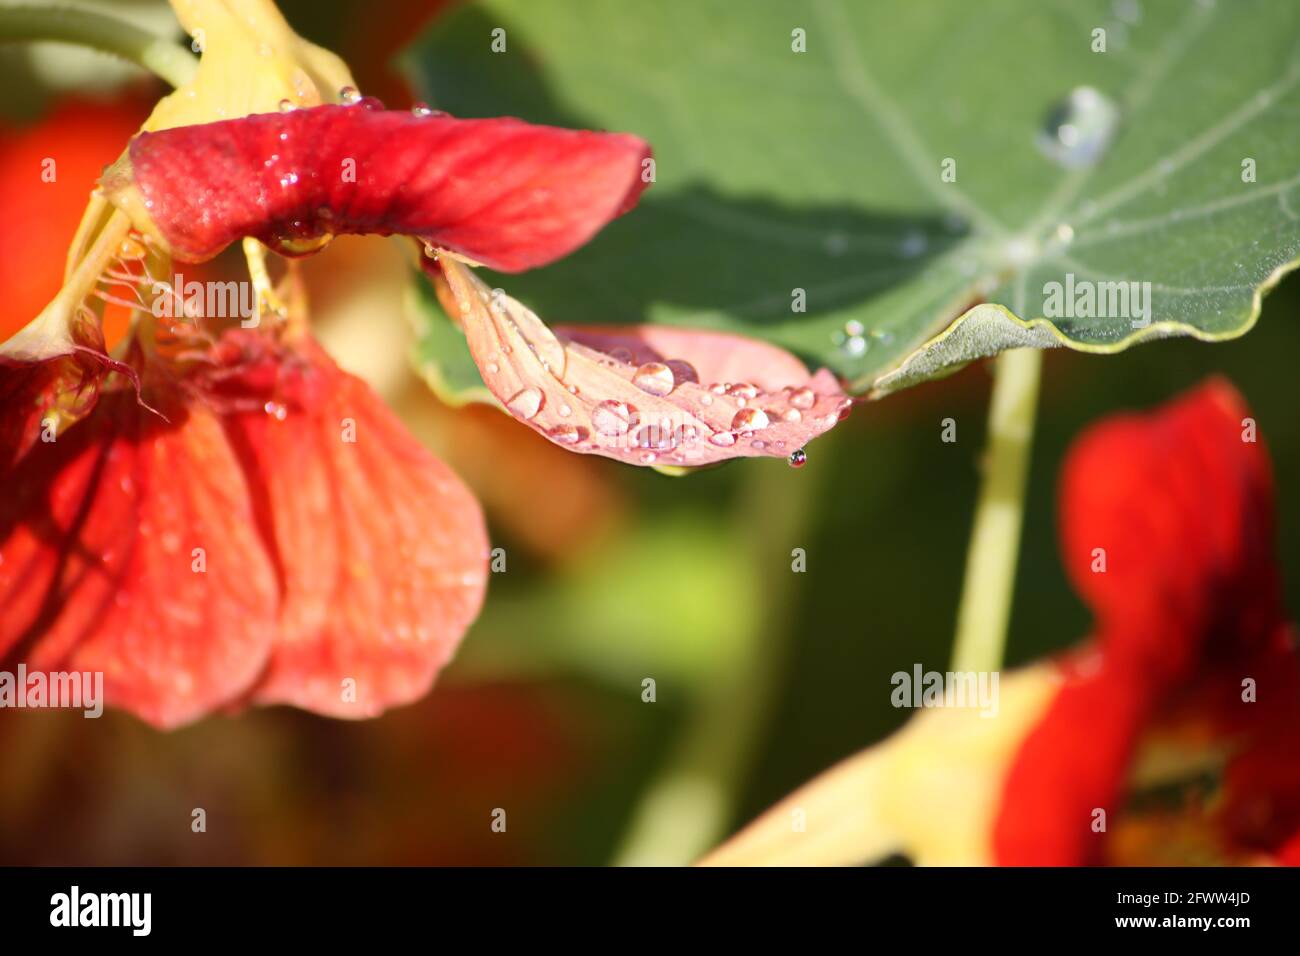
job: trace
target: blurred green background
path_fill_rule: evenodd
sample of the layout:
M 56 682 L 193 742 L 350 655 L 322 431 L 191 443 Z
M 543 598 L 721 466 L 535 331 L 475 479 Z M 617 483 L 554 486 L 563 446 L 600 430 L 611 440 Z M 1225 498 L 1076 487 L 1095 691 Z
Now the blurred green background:
M 492 412 L 443 410 L 424 388 L 400 383 L 385 394 L 481 493 L 495 544 L 508 552 L 507 572 L 492 576 L 486 609 L 427 699 L 376 720 L 348 724 L 280 708 L 213 717 L 178 732 L 162 735 L 117 712 L 91 722 L 75 713 L 0 713 L 0 863 L 604 864 L 612 860 L 682 862 L 836 760 L 888 735 L 907 715 L 889 706 L 890 674 L 917 664 L 942 669 L 948 659 L 977 482 L 990 377 L 979 364 L 950 377 L 856 409 L 849 420 L 812 446 L 804 469 L 769 460 L 740 462 L 680 479 L 568 455 Z M 1258 328 L 1240 340 L 1211 346 L 1182 339 L 1142 346 L 1114 357 L 1048 352 L 1009 646 L 1009 664 L 1028 661 L 1086 638 L 1090 618 L 1065 581 L 1057 555 L 1055 489 L 1058 468 L 1071 439 L 1100 415 L 1154 405 L 1216 372 L 1232 379 L 1250 401 L 1273 456 L 1278 487 L 1279 543 L 1289 609 L 1300 609 L 1300 508 L 1290 491 L 1300 482 L 1299 277 L 1293 276 L 1268 298 Z M 281 5 L 299 32 L 343 54 L 365 89 L 401 106 L 402 86 L 386 62 L 442 4 L 419 0 L 383 4 L 292 0 Z M 27 53 L 0 49 L 6 145 L 68 95 L 49 75 L 84 95 L 87 82 L 70 69 L 34 69 Z M 390 339 L 355 340 L 322 332 L 346 365 L 392 367 Z M 314 296 L 329 314 L 333 280 L 323 275 Z M 125 72 L 126 86 L 98 96 L 148 96 Z M 404 364 L 405 322 L 393 314 L 397 357 Z M 956 419 L 958 442 L 941 442 L 941 420 Z M 191 833 L 191 810 L 207 812 L 207 833 Z M 507 810 L 507 833 L 491 832 L 491 812 Z M 806 549 L 807 572 L 790 571 L 794 548 Z M 641 700 L 645 678 L 656 681 L 656 701 Z M 345 354 L 383 342 L 383 356 Z

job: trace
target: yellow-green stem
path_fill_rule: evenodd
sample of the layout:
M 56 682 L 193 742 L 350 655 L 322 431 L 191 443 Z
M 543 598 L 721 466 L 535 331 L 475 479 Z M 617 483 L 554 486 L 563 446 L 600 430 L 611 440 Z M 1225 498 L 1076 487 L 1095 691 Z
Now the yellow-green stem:
M 983 460 L 983 474 L 969 546 L 952 660 L 954 671 L 996 671 L 1002 664 L 1014 588 L 1043 355 L 1036 349 L 1017 349 L 1002 353 L 995 361 L 995 381 L 990 404 L 987 442 Z
M 9 41 L 29 42 L 44 41 L 61 42 L 92 48 L 115 55 L 149 70 L 175 88 L 191 79 L 198 60 L 185 48 L 126 21 L 95 11 L 68 5 L 45 6 L 27 5 L 0 5 L 0 42 Z

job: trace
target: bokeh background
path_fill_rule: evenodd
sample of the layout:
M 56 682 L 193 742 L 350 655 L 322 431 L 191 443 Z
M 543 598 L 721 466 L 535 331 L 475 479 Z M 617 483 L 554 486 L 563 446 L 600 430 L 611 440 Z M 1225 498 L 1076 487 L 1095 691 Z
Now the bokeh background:
M 587 864 L 684 861 L 828 765 L 891 732 L 908 714 L 889 706 L 892 672 L 947 664 L 977 481 L 990 379 L 983 364 L 868 406 L 813 446 L 802 470 L 765 460 L 739 463 L 678 479 L 563 452 L 488 407 L 444 408 L 410 369 L 411 333 L 401 305 L 407 265 L 394 243 L 340 240 L 306 267 L 319 332 L 339 360 L 375 384 L 415 430 L 467 479 L 487 508 L 494 545 L 507 549 L 507 572 L 492 576 L 486 609 L 428 698 L 378 719 L 349 724 L 277 707 L 218 717 L 163 735 L 118 712 L 92 722 L 75 713 L 0 711 L 0 864 Z M 1166 341 L 1110 357 L 1048 352 L 1009 648 L 1012 665 L 1069 646 L 1088 635 L 1089 616 L 1066 583 L 1057 555 L 1054 487 L 1070 439 L 1099 415 L 1158 403 L 1213 373 L 1229 375 L 1251 402 L 1274 459 L 1279 495 L 1279 543 L 1289 609 L 1300 605 L 1300 382 L 1300 276 L 1293 276 L 1268 298 L 1256 330 L 1229 344 Z M 63 257 L 92 184 L 164 90 L 142 74 L 96 54 L 41 47 L 0 50 L 0 330 L 5 336 L 34 316 L 58 287 Z M 398 107 L 411 100 L 391 60 L 446 4 L 440 0 L 287 0 L 280 5 L 298 32 L 343 54 L 365 90 Z M 106 5 L 164 30 L 171 21 L 162 3 L 118 1 Z M 48 154 L 60 157 L 60 182 L 37 192 L 25 170 Z M 509 814 L 506 834 L 491 832 L 491 812 L 500 806 Z M 958 442 L 941 442 L 941 420 L 957 420 Z M 793 548 L 806 550 L 807 573 L 791 573 Z M 207 812 L 207 833 L 191 832 L 191 811 Z M 642 679 L 656 680 L 657 701 L 642 702 Z

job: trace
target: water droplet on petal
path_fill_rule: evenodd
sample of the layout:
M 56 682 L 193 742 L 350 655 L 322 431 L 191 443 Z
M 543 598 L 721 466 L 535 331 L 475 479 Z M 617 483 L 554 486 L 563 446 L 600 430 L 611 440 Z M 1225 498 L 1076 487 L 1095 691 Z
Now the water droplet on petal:
M 783 420 L 787 422 L 796 423 L 802 421 L 802 414 L 798 408 L 790 408 L 785 411 L 782 416 Z
M 810 388 L 804 387 L 800 387 L 791 392 L 789 399 L 790 404 L 795 408 L 806 410 L 812 408 L 816 400 L 816 395 Z
M 718 432 L 710 436 L 709 440 L 711 444 L 720 447 L 731 447 L 735 442 L 735 436 L 728 432 Z
M 277 402 L 269 401 L 264 404 L 264 412 L 278 421 L 284 421 L 287 416 L 287 410 L 286 406 Z
M 754 385 L 747 383 L 738 383 L 727 386 L 726 393 L 731 396 L 747 400 L 754 398 L 759 394 L 759 389 Z
M 284 98 L 279 101 L 278 106 L 279 110 L 284 113 L 291 112 L 297 108 L 297 106 L 290 98 Z
M 540 389 L 533 386 L 520 391 L 507 402 L 507 408 L 515 415 L 525 420 L 530 420 L 538 414 L 544 402 L 544 396 Z
M 434 111 L 424 102 L 418 102 L 412 105 L 411 111 L 414 116 L 422 118 L 432 116 Z
M 800 468 L 807 462 L 807 455 L 805 450 L 801 448 L 791 453 L 788 459 L 789 465 L 794 468 Z
M 605 436 L 616 437 L 624 434 L 640 420 L 635 409 L 623 402 L 614 400 L 607 400 L 596 405 L 592 412 L 591 419 L 593 427 L 597 432 Z
M 689 362 L 682 360 L 669 360 L 664 363 L 669 367 L 673 374 L 676 384 L 689 383 L 699 383 L 699 379 L 697 371 Z
M 581 440 L 583 436 L 582 430 L 570 424 L 562 424 L 551 429 L 547 432 L 548 436 L 554 441 L 564 444 L 575 444 Z
M 665 450 L 673 448 L 676 442 L 675 437 L 670 427 L 666 427 L 662 424 L 650 423 L 639 429 L 634 436 L 634 441 L 637 447 L 659 450 Z
M 632 380 L 633 384 L 647 393 L 660 397 L 668 395 L 673 389 L 676 383 L 672 370 L 665 364 L 652 362 L 641 365 L 634 374 Z
M 354 86 L 343 86 L 339 92 L 339 98 L 345 104 L 351 105 L 360 102 L 362 95 Z
M 760 409 L 748 407 L 737 411 L 731 422 L 731 430 L 736 431 L 756 431 L 768 426 L 769 419 L 766 413 Z

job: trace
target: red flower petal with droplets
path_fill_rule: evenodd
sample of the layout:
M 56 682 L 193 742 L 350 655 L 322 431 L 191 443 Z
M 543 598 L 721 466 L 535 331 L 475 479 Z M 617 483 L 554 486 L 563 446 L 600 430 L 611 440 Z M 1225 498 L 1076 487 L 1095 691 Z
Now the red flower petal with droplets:
M 414 440 L 365 383 L 339 370 L 316 346 L 307 346 L 312 377 L 311 415 L 240 414 L 229 421 L 232 439 L 244 452 L 254 487 L 259 489 L 283 582 L 283 604 L 274 653 L 252 697 L 260 703 L 287 703 L 333 716 L 366 717 L 424 695 L 479 611 L 485 592 L 488 543 L 481 511 L 472 494 L 448 468 Z M 342 681 L 355 681 L 354 694 L 342 694 Z
M 650 148 L 634 136 L 536 126 L 513 119 L 459 119 L 370 108 L 365 105 L 323 106 L 141 134 L 132 141 L 127 158 L 104 177 L 107 195 L 131 214 L 138 229 L 160 235 L 177 259 L 202 262 L 245 235 L 284 251 L 310 250 L 315 240 L 342 233 L 404 234 L 505 272 L 520 271 L 550 262 L 581 246 L 609 221 L 632 207 L 647 184 L 641 173 Z
M 1070 451 L 1061 482 L 1061 535 L 1066 567 L 1097 615 L 1099 646 L 1086 669 L 1074 669 L 1041 722 L 1030 732 L 1007 777 L 994 835 L 996 858 L 1008 864 L 1067 865 L 1099 861 L 1102 845 L 1092 825 L 1096 809 L 1116 812 L 1139 737 L 1158 725 L 1189 717 L 1238 748 L 1226 777 L 1225 830 L 1254 851 L 1271 850 L 1300 827 L 1300 777 L 1279 778 L 1267 771 L 1276 759 L 1300 759 L 1300 664 L 1283 618 L 1275 560 L 1271 473 L 1266 453 L 1254 436 L 1247 407 L 1229 383 L 1215 380 L 1151 414 L 1113 417 L 1085 434 Z M 1265 797 L 1270 800 L 1266 827 L 1241 810 Z M 1256 679 L 1260 703 L 1243 703 L 1241 679 Z
M 812 375 L 795 356 L 767 343 L 730 334 L 650 326 L 615 328 L 565 328 L 554 334 L 532 311 L 498 290 L 492 291 L 462 263 L 443 258 L 434 277 L 446 307 L 461 320 L 471 354 L 486 385 L 512 415 L 555 443 L 578 453 L 596 454 L 639 465 L 701 466 L 736 457 L 771 456 L 786 458 L 839 422 L 853 404 L 829 370 Z
M 169 424 L 139 405 L 133 393 L 120 392 L 103 397 L 92 415 L 50 444 L 38 444 L 11 478 L 13 491 L 0 502 L 0 660 L 23 660 L 33 669 L 103 671 L 107 703 L 128 709 L 157 726 L 170 727 L 192 720 L 240 695 L 259 675 L 272 648 L 277 604 L 274 572 L 255 528 L 245 478 L 225 438 L 219 419 L 201 406 L 168 406 Z

